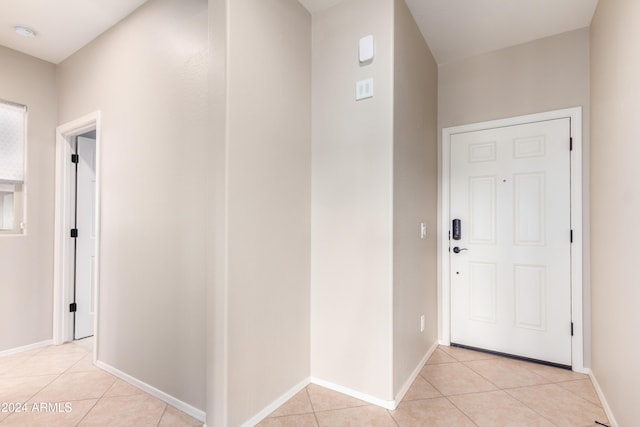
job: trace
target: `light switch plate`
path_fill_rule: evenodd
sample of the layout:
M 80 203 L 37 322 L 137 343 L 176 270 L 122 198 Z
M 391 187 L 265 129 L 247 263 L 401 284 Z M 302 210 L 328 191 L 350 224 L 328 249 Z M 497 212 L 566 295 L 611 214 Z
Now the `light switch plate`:
M 359 81 L 356 84 L 356 100 L 361 100 L 373 97 L 374 93 L 374 83 L 373 78 Z

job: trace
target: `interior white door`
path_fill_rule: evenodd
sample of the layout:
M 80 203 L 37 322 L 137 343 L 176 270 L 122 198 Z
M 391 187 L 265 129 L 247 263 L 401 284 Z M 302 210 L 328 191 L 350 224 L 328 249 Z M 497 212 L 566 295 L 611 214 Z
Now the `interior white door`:
M 571 309 L 570 120 L 567 118 L 451 135 L 450 204 L 451 220 L 459 219 L 461 224 L 460 240 L 450 240 L 451 342 L 455 343 L 570 366 L 571 362 Z
M 77 137 L 77 153 L 80 159 L 77 165 L 76 216 L 76 226 L 78 233 L 76 240 L 76 265 L 75 298 L 76 305 L 74 335 L 75 340 L 94 335 L 94 283 L 95 261 L 95 204 L 96 184 L 96 144 L 93 138 Z

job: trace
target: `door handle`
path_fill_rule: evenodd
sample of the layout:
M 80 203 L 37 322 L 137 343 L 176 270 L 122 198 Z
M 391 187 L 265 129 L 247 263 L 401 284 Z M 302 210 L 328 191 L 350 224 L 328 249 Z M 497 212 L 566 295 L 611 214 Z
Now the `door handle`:
M 468 250 L 467 248 L 461 248 L 457 246 L 453 248 L 453 252 L 457 254 L 461 253 L 460 252 Z

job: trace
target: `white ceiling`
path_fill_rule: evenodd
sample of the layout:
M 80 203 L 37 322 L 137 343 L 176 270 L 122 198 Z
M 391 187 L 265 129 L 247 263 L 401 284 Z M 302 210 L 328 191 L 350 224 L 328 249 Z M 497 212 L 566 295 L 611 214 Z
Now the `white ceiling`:
M 298 0 L 309 12 L 313 13 L 317 11 L 323 10 L 343 1 L 345 0 Z
M 589 25 L 598 0 L 406 0 L 436 60 L 440 64 L 584 27 Z M 5 46 L 54 63 L 59 63 L 102 33 L 148 0 L 0 0 L 0 45 Z M 298 0 L 312 13 L 334 5 L 345 0 Z M 26 25 L 35 29 L 38 35 L 34 40 L 18 36 L 14 31 L 14 25 Z
M 56 64 L 62 61 L 135 10 L 148 0 L 0 0 L 0 45 L 8 47 Z M 32 39 L 24 38 L 16 34 L 13 28 L 17 25 L 25 25 L 34 29 L 37 33 L 37 37 Z
M 589 26 L 598 0 L 406 0 L 411 11 L 437 62 L 441 64 L 511 46 L 572 30 Z M 340 0 L 298 0 L 312 13 L 340 2 Z

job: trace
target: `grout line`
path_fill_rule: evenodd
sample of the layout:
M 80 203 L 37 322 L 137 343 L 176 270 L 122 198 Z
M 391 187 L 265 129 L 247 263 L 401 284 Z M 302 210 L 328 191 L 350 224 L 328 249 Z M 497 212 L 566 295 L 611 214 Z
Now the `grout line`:
M 449 399 L 449 397 L 445 397 L 446 400 L 451 404 L 471 422 L 475 425 L 478 426 L 478 425 L 467 413 L 457 406 L 454 402 Z
M 161 415 L 159 418 L 157 424 L 156 422 L 156 427 L 158 427 L 167 410 L 168 406 L 165 402 L 165 406 Z
M 447 346 L 438 345 L 437 351 L 438 349 L 445 353 L 445 354 L 453 359 L 457 362 L 460 362 L 456 357 L 451 354 L 446 350 L 443 348 Z M 450 363 L 452 362 L 448 362 L 446 363 Z
M 445 365 L 449 364 L 462 363 L 462 362 L 455 360 L 451 361 L 434 363 L 427 363 L 423 366 L 436 366 Z
M 309 392 L 308 390 L 308 386 L 304 388 L 304 389 L 306 393 L 312 408 L 312 412 L 316 413 L 315 412 L 315 408 Z
M 113 388 L 114 388 L 117 382 L 117 378 L 116 381 L 114 381 L 112 385 L 107 388 L 107 389 L 99 399 L 101 399 Z M 121 397 L 119 396 L 110 396 L 113 397 Z
M 93 410 L 102 399 L 102 398 L 111 387 L 113 387 L 113 384 L 115 384 L 115 380 L 114 383 L 109 387 L 103 393 L 101 397 L 97 398 L 93 405 L 88 409 L 84 416 L 80 419 L 76 425 L 77 426 L 79 426 L 82 422 Z M 93 359 L 93 351 L 88 351 L 87 353 L 92 356 L 92 361 Z M 80 359 L 80 360 L 84 359 L 84 357 Z
M 442 390 L 438 389 L 435 385 L 430 383 L 427 378 L 423 378 L 430 384 L 439 392 L 443 395 L 443 397 L 458 395 L 463 395 L 480 393 L 493 392 L 491 391 L 503 390 L 491 381 L 480 374 L 462 362 L 458 362 L 459 364 L 468 369 L 473 373 L 481 377 L 485 381 L 492 385 L 496 389 L 494 390 L 472 391 L 472 392 L 456 394 L 445 395 L 445 394 Z
M 542 414 L 537 410 L 526 403 L 526 402 L 511 394 L 506 391 L 504 391 L 506 394 L 522 404 L 523 405 L 531 410 L 539 416 L 546 420 L 555 425 L 553 421 Z M 521 387 L 524 388 L 529 388 L 527 387 Z M 529 386 L 532 387 L 536 387 L 534 386 Z
M 101 399 L 99 398 L 100 399 L 96 399 L 96 400 L 92 406 L 88 409 L 84 416 L 80 419 L 76 425 L 77 426 L 81 424 L 81 423 L 89 414 L 97 405 L 98 403 Z
M 600 402 L 600 406 L 583 397 L 578 395 L 572 391 L 566 389 L 559 385 L 559 383 L 555 383 L 552 385 L 555 385 L 559 387 L 564 391 L 569 393 L 573 396 L 579 399 L 588 404 L 600 409 L 604 412 L 604 409 L 602 405 L 602 402 Z M 600 400 L 599 397 L 598 400 Z
M 313 410 L 312 412 L 294 413 L 284 415 L 270 416 L 266 417 L 265 420 L 268 419 L 279 419 L 296 416 L 302 416 L 310 414 L 314 414 Z
M 305 390 L 306 393 L 308 398 L 311 405 L 312 410 L 316 423 L 317 426 L 319 427 L 319 422 L 312 399 L 308 390 L 308 386 L 306 386 L 304 390 Z
M 51 374 L 51 376 L 56 375 L 52 380 L 47 383 L 36 392 L 27 399 L 25 399 L 25 403 L 32 399 L 33 399 L 46 388 L 54 382 L 58 380 L 64 373 L 65 371 L 61 372 L 63 373 L 55 374 Z M 47 375 L 41 375 L 44 376 L 49 376 Z
M 491 380 L 475 370 L 470 366 L 463 362 L 460 363 L 472 372 L 479 376 L 484 380 L 493 386 L 498 390 L 502 390 L 502 388 L 500 387 Z M 493 390 L 488 390 L 491 391 Z
M 350 409 L 368 407 L 381 407 L 377 405 L 369 403 L 365 403 L 367 404 L 353 406 L 334 408 L 326 409 L 314 411 L 316 413 L 321 413 L 335 411 L 347 410 Z M 386 408 L 381 408 L 384 409 Z
M 397 427 L 401 427 L 400 426 L 398 422 L 395 418 L 391 413 L 391 412 L 392 411 L 387 409 L 387 411 L 389 415 L 396 425 Z

